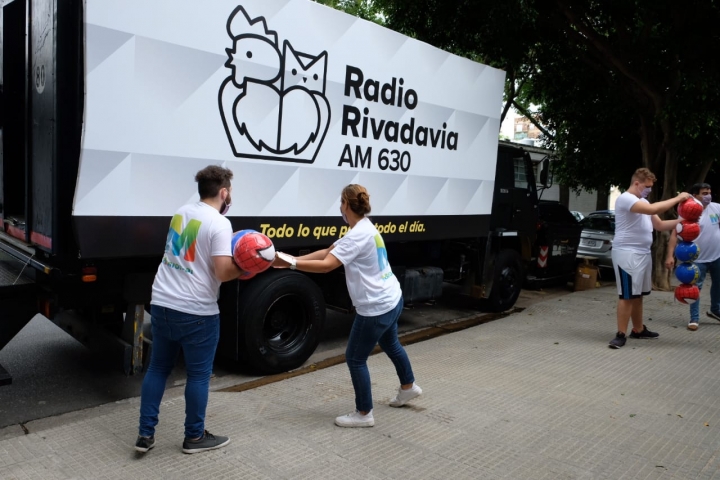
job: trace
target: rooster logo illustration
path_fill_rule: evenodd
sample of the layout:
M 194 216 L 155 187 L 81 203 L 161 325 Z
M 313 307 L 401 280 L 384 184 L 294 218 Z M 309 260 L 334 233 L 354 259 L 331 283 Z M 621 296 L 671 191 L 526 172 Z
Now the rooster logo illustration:
M 315 56 L 296 51 L 286 39 L 280 52 L 277 33 L 268 29 L 264 17 L 251 18 L 242 6 L 238 6 L 228 18 L 227 31 L 233 42 L 232 48 L 227 48 L 228 60 L 225 65 L 231 72 L 221 85 L 219 93 L 219 107 L 225 130 L 235 157 L 254 158 L 307 163 L 314 161 L 328 130 L 330 119 L 330 107 L 325 95 L 325 91 L 328 55 L 325 51 Z

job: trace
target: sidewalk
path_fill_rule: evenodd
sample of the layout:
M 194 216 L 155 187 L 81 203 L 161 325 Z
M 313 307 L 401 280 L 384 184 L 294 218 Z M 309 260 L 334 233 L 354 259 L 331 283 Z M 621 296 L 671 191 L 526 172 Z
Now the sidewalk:
M 333 425 L 334 417 L 353 410 L 353 392 L 346 366 L 340 365 L 240 393 L 211 392 L 207 423 L 210 432 L 231 436 L 233 443 L 222 449 L 190 456 L 181 453 L 184 401 L 176 389 L 164 399 L 155 449 L 142 456 L 132 449 L 137 433 L 139 398 L 27 424 L 28 435 L 15 426 L 0 430 L 0 479 L 110 479 L 249 478 L 363 479 L 594 478 L 720 478 L 720 323 L 703 315 L 699 331 L 686 331 L 687 307 L 673 302 L 672 292 L 655 292 L 645 299 L 645 315 L 649 328 L 662 334 L 659 340 L 632 340 L 619 351 L 606 347 L 615 332 L 615 287 L 607 287 L 547 300 L 506 318 L 407 347 L 423 396 L 405 408 L 395 409 L 386 405 L 398 386 L 391 362 L 383 354 L 371 357 L 376 427 L 363 429 L 342 429 Z

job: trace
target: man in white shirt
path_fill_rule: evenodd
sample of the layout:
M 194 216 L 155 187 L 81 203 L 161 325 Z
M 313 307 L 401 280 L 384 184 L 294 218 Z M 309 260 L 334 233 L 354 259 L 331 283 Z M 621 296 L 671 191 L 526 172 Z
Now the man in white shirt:
M 232 225 L 225 216 L 231 204 L 231 170 L 211 164 L 196 174 L 200 201 L 182 206 L 171 219 L 164 254 L 153 283 L 151 305 L 153 344 L 150 364 L 144 378 L 141 394 L 139 433 L 134 449 L 144 453 L 154 447 L 155 441 L 154 435 L 166 382 L 182 349 L 187 371 L 187 381 L 185 389 L 185 438 L 182 451 L 190 454 L 223 447 L 231 441 L 226 437 L 216 436 L 205 430 L 205 417 L 214 357 L 219 339 L 220 322 L 218 300 L 220 283 L 238 278 L 243 272 L 234 262 L 231 251 Z
M 706 312 L 707 316 L 720 322 L 720 204 L 712 202 L 711 186 L 706 183 L 699 183 L 692 186 L 690 192 L 703 206 L 703 212 L 699 220 L 700 228 L 700 234 L 694 242 L 698 247 L 700 253 L 694 261 L 699 270 L 699 277 L 696 284 L 701 289 L 707 274 L 711 273 L 712 283 L 710 292 L 711 300 L 710 310 Z M 675 264 L 674 253 L 677 242 L 677 233 L 673 230 L 668 243 L 668 252 L 665 265 L 668 269 L 672 270 Z M 700 304 L 699 300 L 690 305 L 690 318 L 687 328 L 692 331 L 698 330 L 699 324 L 699 316 Z
M 612 249 L 612 258 L 615 272 L 619 298 L 617 306 L 617 334 L 609 343 L 609 347 L 617 349 L 625 345 L 627 328 L 631 318 L 633 327 L 629 337 L 639 339 L 648 339 L 657 338 L 659 334 L 648 330 L 643 324 L 643 296 L 650 294 L 652 287 L 652 265 L 651 250 L 653 229 L 660 231 L 674 230 L 679 220 L 663 220 L 657 215 L 670 209 L 691 196 L 685 192 L 671 199 L 650 204 L 646 199 L 649 194 L 656 179 L 655 175 L 646 168 L 639 168 L 632 177 L 630 187 L 616 200 L 615 209 L 616 226 Z

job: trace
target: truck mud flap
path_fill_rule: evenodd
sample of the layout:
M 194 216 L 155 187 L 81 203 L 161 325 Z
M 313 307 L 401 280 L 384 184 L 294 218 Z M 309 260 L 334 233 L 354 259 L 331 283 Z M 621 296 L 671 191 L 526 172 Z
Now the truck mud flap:
M 23 269 L 24 265 L 0 250 L 0 313 L 0 350 L 6 346 L 15 336 L 34 316 L 37 312 L 37 291 L 35 281 L 27 275 Z M 13 381 L 11 376 L 0 364 L 0 385 L 8 385 Z

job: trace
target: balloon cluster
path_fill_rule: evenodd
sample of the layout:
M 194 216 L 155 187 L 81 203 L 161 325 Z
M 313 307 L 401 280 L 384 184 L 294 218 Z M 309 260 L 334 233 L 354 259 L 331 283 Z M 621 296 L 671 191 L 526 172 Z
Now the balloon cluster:
M 678 243 L 675 249 L 675 255 L 680 262 L 675 271 L 676 276 L 681 283 L 675 290 L 675 297 L 680 303 L 691 304 L 697 301 L 701 295 L 696 283 L 699 276 L 699 269 L 693 262 L 698 256 L 700 252 L 699 247 L 693 241 L 700 235 L 700 226 L 698 221 L 703 211 L 703 205 L 694 198 L 690 198 L 679 205 L 678 213 L 682 220 L 676 227 Z

